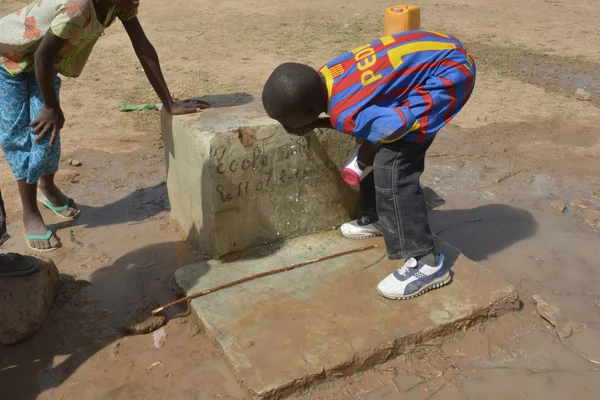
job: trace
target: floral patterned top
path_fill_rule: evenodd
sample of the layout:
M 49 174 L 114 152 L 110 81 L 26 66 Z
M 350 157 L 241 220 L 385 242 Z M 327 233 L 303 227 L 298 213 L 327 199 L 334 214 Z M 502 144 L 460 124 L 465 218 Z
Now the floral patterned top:
M 10 15 L 0 19 L 0 63 L 11 75 L 15 76 L 21 73 L 34 71 L 34 54 L 46 33 L 50 31 L 57 36 L 67 40 L 55 61 L 55 67 L 58 72 L 67 77 L 76 77 L 80 75 L 97 40 L 103 35 L 105 28 L 109 27 L 116 19 L 127 20 L 134 18 L 137 14 L 137 9 L 128 14 L 114 7 L 109 10 L 105 21 L 99 22 L 92 0 L 35 0 L 34 2 Z

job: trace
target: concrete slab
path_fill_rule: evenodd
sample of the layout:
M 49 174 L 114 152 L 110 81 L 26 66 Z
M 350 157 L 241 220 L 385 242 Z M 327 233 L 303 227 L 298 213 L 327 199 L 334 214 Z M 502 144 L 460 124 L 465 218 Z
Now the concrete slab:
M 261 398 L 277 398 L 322 382 L 371 368 L 400 354 L 416 343 L 447 334 L 520 307 L 515 289 L 488 270 L 467 259 L 446 243 L 438 243 L 452 266 L 454 280 L 450 285 L 410 301 L 387 301 L 376 293 L 375 287 L 383 277 L 398 267 L 399 263 L 386 260 L 383 241 L 378 239 L 357 242 L 343 239 L 337 232 L 325 232 L 289 240 L 283 247 L 265 247 L 238 257 L 197 263 L 177 270 L 174 281 L 184 293 L 191 294 L 250 275 L 374 243 L 380 244 L 379 248 L 307 266 L 299 269 L 249 282 L 194 300 L 191 307 L 209 335 L 223 351 L 233 371 L 250 395 Z
M 279 124 L 266 116 L 259 96 L 243 94 L 204 97 L 214 108 L 195 115 L 176 117 L 163 113 L 162 123 L 167 165 L 167 183 L 172 215 L 196 247 L 211 258 L 246 248 L 251 245 L 273 242 L 289 236 L 297 236 L 339 225 L 356 215 L 358 192 L 342 182 L 340 174 L 341 167 L 357 145 L 352 138 L 335 131 L 320 131 L 308 138 L 300 138 L 287 134 Z

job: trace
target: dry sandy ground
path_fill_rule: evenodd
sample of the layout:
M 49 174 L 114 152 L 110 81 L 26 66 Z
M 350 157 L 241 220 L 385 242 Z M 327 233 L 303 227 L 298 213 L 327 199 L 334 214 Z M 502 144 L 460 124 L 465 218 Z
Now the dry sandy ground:
M 566 350 L 534 313 L 529 296 L 538 291 L 589 327 L 600 328 L 600 310 L 595 301 L 600 292 L 598 216 L 600 171 L 600 77 L 597 64 L 600 54 L 600 10 L 592 0 L 544 0 L 491 2 L 483 0 L 421 1 L 424 28 L 452 32 L 468 44 L 479 64 L 477 91 L 464 111 L 438 139 L 432 150 L 426 180 L 449 200 L 440 212 L 431 214 L 435 231 L 469 256 L 517 285 L 525 303 L 523 312 L 413 352 L 409 356 L 303 395 L 308 398 L 583 399 L 597 398 L 599 370 Z M 75 158 L 84 162 L 78 169 L 64 163 L 59 177 L 65 190 L 83 206 L 83 215 L 74 225 L 55 225 L 65 247 L 52 256 L 64 276 L 64 292 L 48 324 L 36 337 L 14 348 L 0 348 L 0 398 L 13 400 L 48 399 L 179 399 L 240 398 L 244 395 L 216 350 L 185 318 L 172 319 L 167 326 L 168 340 L 160 350 L 154 349 L 151 336 L 123 337 L 118 328 L 144 295 L 163 302 L 172 299 L 169 280 L 173 271 L 197 258 L 168 218 L 169 207 L 157 113 L 119 114 L 115 108 L 120 101 L 156 101 L 121 27 L 114 25 L 100 41 L 81 79 L 64 81 L 62 99 L 67 122 L 62 134 L 64 160 Z M 236 1 L 180 0 L 142 1 L 141 21 L 160 54 L 165 75 L 175 95 L 180 98 L 237 91 L 256 92 L 277 63 L 292 60 L 318 65 L 341 52 L 380 36 L 385 2 L 311 0 L 295 3 L 262 0 Z M 0 165 L 0 184 L 8 208 L 12 237 L 6 250 L 25 252 L 16 187 L 3 159 Z M 560 215 L 549 205 L 552 200 L 577 201 Z M 23 2 L 0 0 L 0 15 L 18 9 Z M 578 101 L 573 94 L 580 85 L 594 94 L 591 101 Z M 158 360 L 162 364 L 152 370 L 146 368 Z M 45 213 L 49 225 L 58 222 Z

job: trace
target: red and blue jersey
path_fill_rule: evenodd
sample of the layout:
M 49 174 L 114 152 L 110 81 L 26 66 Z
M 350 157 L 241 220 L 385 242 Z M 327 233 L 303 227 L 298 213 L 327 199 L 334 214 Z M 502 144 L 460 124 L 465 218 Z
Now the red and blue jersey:
M 455 37 L 441 33 L 421 31 L 411 31 L 381 38 L 367 45 L 359 47 L 327 63 L 319 71 L 326 84 L 329 98 L 328 112 L 333 126 L 339 131 L 377 143 L 389 143 L 400 139 L 416 142 L 432 139 L 438 131 L 460 111 L 469 98 L 475 83 L 475 65 L 472 57 Z

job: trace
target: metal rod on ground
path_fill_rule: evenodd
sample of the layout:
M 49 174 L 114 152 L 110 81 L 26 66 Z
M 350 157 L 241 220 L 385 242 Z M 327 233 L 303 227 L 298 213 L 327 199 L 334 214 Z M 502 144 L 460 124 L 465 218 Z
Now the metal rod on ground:
M 257 274 L 228 283 L 205 291 L 188 296 L 162 306 L 152 311 L 152 315 L 155 315 L 168 308 L 199 297 L 227 288 L 246 282 L 263 277 L 279 273 L 288 271 L 308 265 L 355 253 L 379 247 L 376 245 L 371 245 L 343 252 L 296 264 L 286 267 Z

